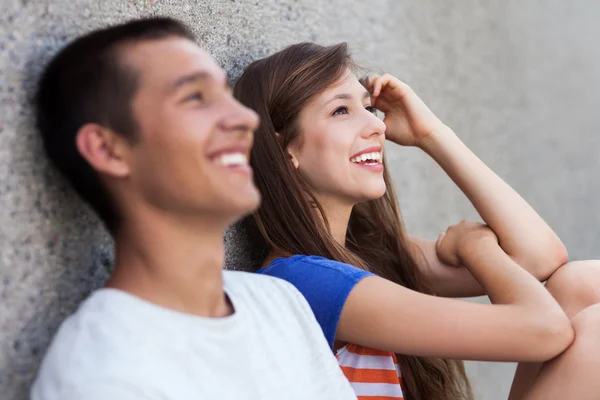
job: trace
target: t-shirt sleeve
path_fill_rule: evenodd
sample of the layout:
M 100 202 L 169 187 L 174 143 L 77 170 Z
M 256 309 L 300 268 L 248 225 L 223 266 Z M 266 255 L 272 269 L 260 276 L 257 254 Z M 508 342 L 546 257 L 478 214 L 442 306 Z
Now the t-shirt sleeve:
M 296 256 L 288 258 L 275 260 L 271 265 L 258 272 L 283 279 L 294 285 L 302 294 L 310 306 L 331 348 L 333 349 L 337 328 L 342 310 L 348 296 L 357 283 L 364 278 L 373 274 L 350 265 L 326 259 L 322 257 L 308 256 Z

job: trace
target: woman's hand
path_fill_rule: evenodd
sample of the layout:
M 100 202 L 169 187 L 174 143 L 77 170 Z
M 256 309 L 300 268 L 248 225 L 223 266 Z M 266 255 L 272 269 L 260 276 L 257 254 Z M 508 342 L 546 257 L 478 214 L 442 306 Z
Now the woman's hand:
M 397 144 L 405 146 L 420 146 L 424 139 L 433 133 L 447 128 L 414 92 L 410 87 L 398 79 L 388 74 L 380 76 L 373 75 L 361 81 L 371 94 L 372 106 L 385 113 L 384 122 L 386 126 L 386 138 Z
M 445 263 L 458 268 L 464 264 L 462 259 L 469 250 L 469 249 L 479 245 L 482 239 L 487 240 L 492 240 L 498 243 L 498 240 L 495 234 L 490 228 L 483 224 L 465 220 L 457 224 L 450 226 L 445 233 L 441 233 L 438 238 L 436 244 L 436 251 L 439 259 Z

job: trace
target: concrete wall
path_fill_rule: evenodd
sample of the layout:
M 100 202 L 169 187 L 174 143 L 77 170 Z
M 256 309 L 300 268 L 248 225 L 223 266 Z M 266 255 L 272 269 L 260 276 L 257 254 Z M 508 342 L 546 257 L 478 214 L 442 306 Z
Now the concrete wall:
M 23 399 L 40 360 L 59 323 L 90 290 L 101 285 L 113 260 L 110 242 L 96 220 L 46 162 L 33 126 L 28 101 L 42 65 L 64 42 L 87 30 L 139 16 L 166 14 L 180 18 L 194 27 L 200 41 L 234 76 L 251 60 L 303 39 L 326 44 L 348 40 L 359 62 L 374 69 L 391 72 L 410 83 L 434 109 L 491 166 L 512 185 L 549 221 L 568 245 L 572 259 L 600 257 L 597 247 L 600 209 L 596 204 L 600 186 L 597 180 L 600 114 L 597 110 L 600 98 L 600 48 L 593 42 L 599 33 L 600 3 L 590 0 L 573 2 L 554 0 L 507 1 L 293 0 L 143 0 L 61 0 L 1 0 L 0 11 L 0 392 L 5 400 Z M 462 195 L 427 157 L 415 150 L 392 147 L 390 159 L 409 232 L 434 237 L 442 228 L 463 218 L 475 216 Z M 469 364 L 469 369 L 480 399 L 493 400 L 506 398 L 513 368 L 510 364 Z M 233 263 L 240 261 L 235 240 L 229 242 Z

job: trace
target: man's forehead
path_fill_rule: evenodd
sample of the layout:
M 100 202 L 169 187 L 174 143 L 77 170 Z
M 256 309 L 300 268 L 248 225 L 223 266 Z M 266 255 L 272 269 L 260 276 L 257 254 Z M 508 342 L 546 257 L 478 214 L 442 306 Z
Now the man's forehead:
M 165 38 L 167 39 L 138 42 L 121 51 L 126 63 L 135 68 L 140 74 L 142 79 L 146 78 L 157 83 L 166 83 L 177 79 L 181 76 L 192 73 L 201 73 L 212 79 L 223 80 L 225 73 L 212 57 L 194 42 L 184 38 Z

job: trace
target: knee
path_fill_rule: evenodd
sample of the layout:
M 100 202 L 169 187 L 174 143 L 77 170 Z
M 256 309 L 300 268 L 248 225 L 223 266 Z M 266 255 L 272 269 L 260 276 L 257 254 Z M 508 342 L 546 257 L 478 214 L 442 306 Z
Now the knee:
M 595 345 L 596 350 L 600 350 L 600 341 L 598 340 L 600 337 L 600 303 L 589 306 L 582 310 L 575 316 L 571 320 L 573 328 L 575 332 L 575 342 L 582 343 Z M 598 357 L 598 352 L 593 353 L 595 357 Z
M 596 399 L 600 389 L 600 382 L 598 378 L 600 374 L 600 336 L 600 304 L 595 304 L 584 309 L 571 319 L 575 334 L 574 341 L 566 351 L 549 363 L 559 367 L 555 372 L 561 371 L 553 379 L 561 384 L 562 388 L 574 395 L 561 398 L 575 398 Z
M 572 318 L 580 311 L 590 306 L 600 302 L 600 260 L 592 260 L 588 261 L 580 261 L 567 263 L 558 269 L 547 281 L 546 286 L 549 291 L 555 298 L 569 317 Z

